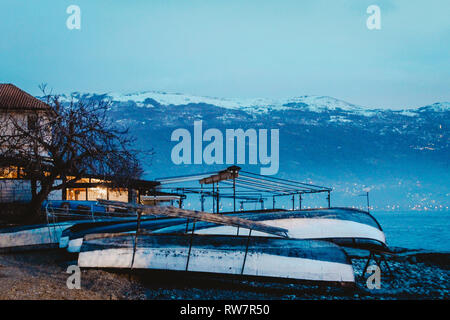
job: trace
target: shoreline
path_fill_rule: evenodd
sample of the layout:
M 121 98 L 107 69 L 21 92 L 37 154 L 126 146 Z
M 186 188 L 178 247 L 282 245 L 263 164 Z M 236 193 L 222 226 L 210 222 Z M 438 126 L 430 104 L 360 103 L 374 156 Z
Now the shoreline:
M 198 300 L 220 299 L 243 300 L 253 299 L 258 300 L 288 300 L 303 299 L 324 300 L 346 299 L 355 300 L 378 299 L 450 299 L 450 253 L 415 252 L 386 257 L 392 272 L 392 276 L 385 274 L 382 268 L 381 281 L 381 289 L 368 290 L 361 274 L 367 259 L 352 255 L 352 261 L 355 273 L 356 283 L 355 288 L 344 288 L 326 285 L 281 283 L 224 279 L 220 277 L 201 278 L 197 276 L 148 271 L 131 274 L 127 271 L 81 270 L 81 290 L 67 289 L 66 282 L 70 274 L 66 272 L 68 266 L 75 263 L 74 256 L 58 249 L 0 254 L 0 300 L 14 299 L 25 300 L 55 299 L 60 300 L 148 300 L 159 299 L 168 300 L 175 299 Z

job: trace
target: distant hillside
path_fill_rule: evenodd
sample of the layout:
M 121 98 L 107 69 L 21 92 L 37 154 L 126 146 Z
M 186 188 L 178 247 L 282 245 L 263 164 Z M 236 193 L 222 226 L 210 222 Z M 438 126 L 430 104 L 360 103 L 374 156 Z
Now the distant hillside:
M 226 99 L 154 92 L 144 92 L 133 94 L 92 94 L 72 93 L 73 98 L 112 99 L 111 116 L 119 123 L 129 126 L 138 139 L 138 148 L 154 148 L 156 154 L 150 166 L 146 158 L 146 179 L 210 170 L 226 166 L 188 165 L 174 165 L 170 159 L 171 149 L 177 143 L 169 141 L 172 131 L 177 128 L 186 128 L 192 132 L 194 120 L 203 120 L 204 131 L 209 128 L 226 129 L 280 129 L 280 168 L 277 176 L 306 181 L 333 187 L 335 191 L 333 197 L 335 205 L 364 204 L 364 198 L 356 197 L 366 189 L 371 189 L 372 203 L 379 208 L 389 209 L 394 205 L 399 205 L 401 209 L 409 209 L 417 205 L 444 209 L 449 205 L 450 185 L 449 161 L 450 157 L 449 139 L 450 103 L 444 102 L 418 108 L 401 110 L 369 109 L 326 96 L 304 96 L 283 100 L 259 99 Z M 259 167 L 247 165 L 245 169 L 259 173 Z

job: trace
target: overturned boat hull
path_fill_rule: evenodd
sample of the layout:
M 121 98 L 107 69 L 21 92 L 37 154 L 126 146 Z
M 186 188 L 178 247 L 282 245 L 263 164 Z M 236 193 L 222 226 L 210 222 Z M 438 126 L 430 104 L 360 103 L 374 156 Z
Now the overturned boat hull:
M 67 251 L 72 253 L 79 252 L 82 244 L 84 236 L 91 234 L 110 233 L 120 233 L 120 232 L 132 234 L 136 232 L 137 224 L 137 220 L 129 220 L 131 221 L 119 222 L 115 221 L 111 222 L 87 223 L 74 225 L 74 226 L 66 229 L 62 234 L 59 245 L 60 248 L 67 248 Z M 186 225 L 185 219 L 174 218 L 176 219 L 159 218 L 161 219 L 144 219 L 140 224 L 140 229 L 149 232 L 170 226 L 182 224 Z
M 264 223 L 270 226 L 279 227 L 288 229 L 288 237 L 298 239 L 313 239 L 330 240 L 342 245 L 358 247 L 363 246 L 370 246 L 382 248 L 386 247 L 386 239 L 383 230 L 375 218 L 366 212 L 347 208 L 334 208 L 330 209 L 325 209 L 294 211 L 286 211 L 266 213 L 238 214 L 240 218 Z M 250 229 L 231 227 L 233 226 L 220 226 L 205 222 L 197 222 L 195 225 L 195 233 L 200 234 L 241 235 L 248 235 Z M 157 233 L 185 232 L 186 229 L 190 230 L 194 227 L 192 221 L 188 228 L 181 225 L 176 225 L 156 230 Z M 251 236 L 267 236 L 264 232 L 253 231 Z
M 343 250 L 335 244 L 323 241 L 282 239 L 265 237 L 254 237 L 209 235 L 193 236 L 186 234 L 151 234 L 139 235 L 136 245 L 134 243 L 135 236 L 124 234 L 116 235 L 106 234 L 86 236 L 80 251 L 78 259 L 78 266 L 86 268 L 115 268 L 124 269 L 129 268 L 140 269 L 197 272 L 206 273 L 299 280 L 353 283 L 354 279 L 352 264 Z
M 68 221 L 66 222 L 46 224 L 12 227 L 0 229 L 0 252 L 4 252 L 20 250 L 28 250 L 58 247 L 61 235 L 63 231 L 77 223 L 77 221 Z
M 332 241 L 340 245 L 359 248 L 374 248 L 381 249 L 386 248 L 386 241 L 384 233 L 375 218 L 366 212 L 347 208 L 335 208 L 329 209 L 272 212 L 268 213 L 243 213 L 230 215 L 253 221 L 261 222 L 270 226 L 281 227 L 287 229 L 290 238 L 301 239 L 316 239 Z M 76 226 L 65 231 L 61 240 L 60 247 L 67 247 L 68 252 L 79 252 L 85 235 L 97 233 L 115 233 L 122 232 L 133 233 L 136 229 L 136 222 L 120 223 L 107 224 L 87 224 L 83 227 Z M 157 233 L 185 233 L 194 227 L 192 219 L 170 218 L 172 219 L 159 219 L 152 221 L 141 221 L 141 229 Z M 232 235 L 248 235 L 249 229 L 214 224 L 209 222 L 197 221 L 195 225 L 195 234 Z M 252 236 L 269 236 L 265 232 L 252 231 Z

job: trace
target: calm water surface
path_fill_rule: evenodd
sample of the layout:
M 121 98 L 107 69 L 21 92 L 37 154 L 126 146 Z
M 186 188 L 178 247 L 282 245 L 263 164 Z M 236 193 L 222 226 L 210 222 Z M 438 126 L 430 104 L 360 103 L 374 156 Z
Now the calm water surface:
M 388 212 L 376 211 L 371 213 L 378 221 L 381 225 L 387 237 L 387 242 L 389 246 L 402 247 L 412 249 L 425 249 L 442 252 L 446 252 L 450 253 L 450 211 L 408 211 Z

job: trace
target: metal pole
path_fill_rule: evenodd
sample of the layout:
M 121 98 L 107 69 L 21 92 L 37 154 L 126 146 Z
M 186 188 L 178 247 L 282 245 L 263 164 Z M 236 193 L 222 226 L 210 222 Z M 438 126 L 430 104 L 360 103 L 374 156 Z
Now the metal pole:
M 233 176 L 233 212 L 236 212 L 236 194 L 235 183 L 235 179 Z
M 214 183 L 212 183 L 212 210 L 213 214 L 215 210 L 215 203 L 214 188 Z
M 299 208 L 301 211 L 302 207 L 302 194 L 299 194 Z
M 201 184 L 201 211 L 204 212 L 204 200 L 205 202 L 203 191 L 203 184 Z
M 295 195 L 292 195 L 292 210 L 295 210 Z
M 252 229 L 250 229 L 249 232 L 247 240 L 246 249 L 244 258 L 242 267 L 241 271 L 241 275 L 243 274 L 245 266 L 246 260 L 248 253 L 249 244 L 251 235 Z
M 217 196 L 216 205 L 216 209 L 218 215 L 219 213 L 219 205 L 220 207 L 219 200 L 220 200 L 219 195 L 219 183 L 217 183 L 216 190 L 216 198 Z
M 141 211 L 137 211 L 137 219 L 136 232 L 134 237 L 133 252 L 130 268 L 130 272 L 132 270 L 135 258 L 135 255 L 137 247 L 138 236 L 140 231 L 141 217 L 142 213 Z
M 193 239 L 195 227 L 196 220 L 194 219 L 192 228 L 192 232 L 191 234 L 189 248 L 188 255 L 187 259 L 186 266 L 185 270 L 188 271 L 188 267 L 190 259 L 190 257 L 192 246 Z
M 205 201 L 203 193 L 201 195 L 201 211 L 204 212 L 204 203 Z
M 328 191 L 328 197 L 327 195 L 328 204 L 328 208 L 331 208 L 331 202 L 330 195 L 330 191 Z
M 367 212 L 370 213 L 370 209 L 369 198 L 369 192 L 366 192 L 367 204 Z

